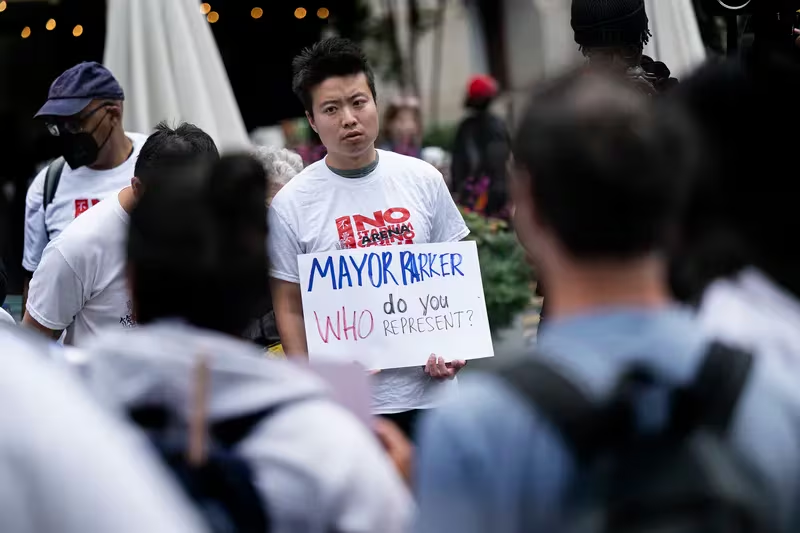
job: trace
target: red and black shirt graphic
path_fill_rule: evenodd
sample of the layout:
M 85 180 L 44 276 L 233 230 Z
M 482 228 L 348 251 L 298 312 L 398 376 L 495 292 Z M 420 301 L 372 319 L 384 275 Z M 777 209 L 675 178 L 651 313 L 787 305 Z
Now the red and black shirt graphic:
M 375 211 L 369 216 L 357 214 L 337 218 L 335 222 L 339 238 L 339 249 L 351 249 L 375 246 L 387 246 L 395 244 L 413 244 L 416 235 L 413 226 L 410 221 L 410 213 L 408 209 L 400 207 L 394 207 L 381 211 Z
M 75 207 L 75 219 L 90 208 L 90 206 L 94 206 L 101 201 L 99 199 L 77 199 L 74 201 Z

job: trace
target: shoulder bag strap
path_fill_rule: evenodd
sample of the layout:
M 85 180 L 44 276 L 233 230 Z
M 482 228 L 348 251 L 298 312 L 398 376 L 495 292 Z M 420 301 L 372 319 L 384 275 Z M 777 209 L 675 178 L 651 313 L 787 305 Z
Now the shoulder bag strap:
M 720 434 L 725 434 L 733 416 L 741 394 L 748 380 L 753 364 L 753 355 L 747 352 L 715 341 L 708 348 L 695 379 L 689 386 L 676 391 L 673 406 L 672 425 L 675 430 L 684 433 L 700 426 Z
M 595 433 L 597 409 L 591 400 L 569 380 L 542 359 L 532 358 L 502 369 L 497 373 L 528 401 L 532 407 L 555 427 L 579 461 L 588 460 L 596 446 L 591 437 Z

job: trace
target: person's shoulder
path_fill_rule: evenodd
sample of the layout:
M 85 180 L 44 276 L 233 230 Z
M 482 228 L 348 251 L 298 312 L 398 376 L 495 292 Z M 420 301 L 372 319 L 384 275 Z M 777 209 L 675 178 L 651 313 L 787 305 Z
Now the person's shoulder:
M 296 181 L 301 185 L 310 181 L 322 178 L 326 178 L 330 172 L 327 167 L 324 158 L 323 158 L 307 166 L 290 180 L 287 186 Z
M 376 477 L 380 477 L 392 468 L 377 441 L 367 427 L 350 412 L 327 396 L 319 395 L 314 397 L 289 403 L 275 413 L 269 423 L 263 424 L 259 430 L 252 435 L 251 447 L 258 448 L 258 441 L 275 441 L 274 435 L 282 435 L 285 445 L 291 447 L 298 462 L 297 468 L 308 470 L 310 475 L 322 479 L 322 484 L 333 483 L 338 481 L 317 468 L 319 456 L 326 456 L 330 470 L 341 472 L 365 469 Z
M 328 524 L 339 530 L 343 524 L 362 523 L 364 530 L 394 532 L 406 530 L 410 523 L 414 508 L 411 496 L 388 457 L 373 434 L 349 412 L 328 398 L 318 398 L 290 404 L 278 412 L 266 423 L 260 425 L 240 446 L 240 452 L 269 477 L 280 476 L 282 470 L 291 474 L 281 477 L 283 483 L 280 488 L 267 489 L 267 498 L 272 500 L 271 489 L 280 494 L 316 494 L 319 503 L 327 509 L 335 502 L 333 513 L 327 513 Z M 309 517 L 308 505 L 301 501 L 287 501 L 282 505 L 281 514 L 284 519 L 303 524 Z M 326 468 L 318 468 L 322 460 Z
M 448 453 L 440 450 L 449 450 L 476 463 L 487 465 L 493 464 L 498 456 L 514 459 L 510 463 L 529 465 L 528 469 L 490 469 L 484 472 L 484 481 L 490 486 L 507 483 L 510 476 L 526 476 L 568 459 L 568 453 L 560 443 L 557 429 L 538 411 L 536 407 L 500 375 L 488 372 L 476 372 L 459 378 L 459 394 L 445 405 L 432 411 L 421 419 L 418 428 L 418 440 L 421 451 L 421 468 Z M 555 478 L 546 483 L 558 483 Z
M 500 438 L 523 420 L 526 425 L 532 425 L 535 412 L 533 407 L 501 375 L 491 372 L 477 372 L 459 377 L 459 390 L 457 400 L 431 413 L 429 417 L 431 426 L 445 425 L 450 432 L 479 432 L 489 435 L 495 435 Z
M 270 209 L 276 209 L 282 212 L 288 208 L 293 206 L 297 206 L 309 199 L 319 197 L 321 193 L 320 185 L 327 180 L 327 172 L 329 172 L 325 167 L 324 160 L 320 160 L 306 167 L 281 188 L 271 201 Z
M 386 167 L 390 174 L 394 174 L 398 172 L 404 174 L 403 179 L 407 177 L 412 179 L 416 178 L 425 181 L 430 181 L 434 179 L 443 179 L 442 174 L 431 164 L 421 159 L 388 151 L 379 150 L 380 163 L 385 163 Z
M 125 132 L 126 136 L 131 140 L 134 145 L 134 152 L 138 153 L 150 135 L 140 133 L 132 132 Z
M 111 195 L 90 208 L 72 221 L 49 244 L 60 251 L 65 258 L 71 255 L 85 255 L 88 243 L 94 248 L 110 241 L 117 242 L 125 224 L 116 211 L 114 202 L 118 202 L 116 195 Z
M 47 172 L 52 162 L 44 166 L 36 175 L 29 185 L 26 195 L 26 199 L 29 203 L 32 201 L 39 203 L 43 200 L 44 186 Z M 67 168 L 65 164 L 65 170 Z

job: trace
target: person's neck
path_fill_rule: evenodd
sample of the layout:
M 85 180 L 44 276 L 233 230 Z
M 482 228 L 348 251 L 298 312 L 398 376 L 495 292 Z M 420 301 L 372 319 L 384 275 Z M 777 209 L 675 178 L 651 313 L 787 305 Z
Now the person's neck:
M 124 131 L 120 128 L 116 128 L 112 133 L 102 150 L 96 162 L 88 167 L 94 170 L 109 170 L 117 167 L 124 163 L 131 156 L 133 149 L 132 141 L 126 136 Z
M 125 212 L 129 215 L 131 214 L 136 205 L 137 201 L 136 197 L 133 191 L 133 188 L 129 186 L 121 190 L 118 194 L 118 199 L 121 206 Z
M 548 318 L 568 317 L 584 313 L 593 309 L 608 307 L 630 307 L 655 309 L 667 306 L 672 302 L 666 282 L 666 267 L 660 258 L 652 256 L 623 261 L 608 261 L 577 264 L 573 262 L 562 262 L 558 264 L 542 265 L 544 296 L 547 301 Z
M 329 152 L 326 159 L 326 164 L 330 167 L 340 170 L 357 170 L 366 167 L 375 161 L 377 154 L 373 144 L 368 150 L 366 150 L 363 154 L 353 157 L 344 156 L 340 154 L 334 154 Z

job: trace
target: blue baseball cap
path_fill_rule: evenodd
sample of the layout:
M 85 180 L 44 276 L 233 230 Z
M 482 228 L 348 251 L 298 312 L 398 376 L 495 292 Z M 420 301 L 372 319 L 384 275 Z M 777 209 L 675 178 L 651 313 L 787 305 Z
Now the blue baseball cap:
M 87 107 L 92 100 L 99 99 L 105 99 L 119 101 L 124 100 L 124 94 L 123 90 L 111 72 L 104 66 L 96 62 L 83 62 L 67 70 L 54 81 L 49 89 L 48 100 L 36 114 L 34 118 L 45 116 L 74 116 Z

